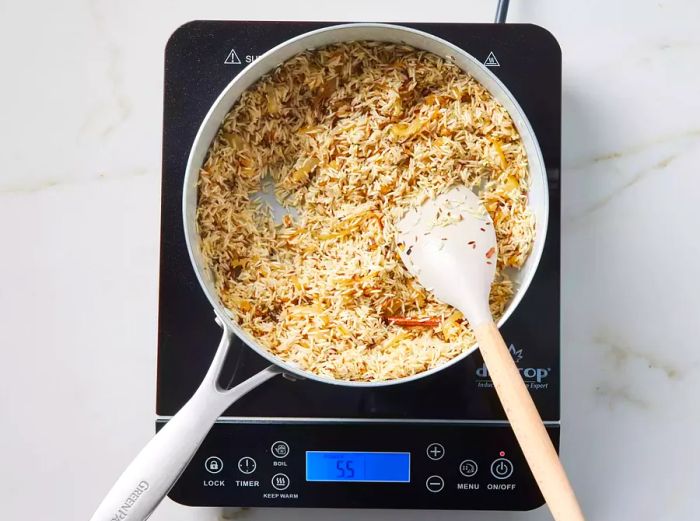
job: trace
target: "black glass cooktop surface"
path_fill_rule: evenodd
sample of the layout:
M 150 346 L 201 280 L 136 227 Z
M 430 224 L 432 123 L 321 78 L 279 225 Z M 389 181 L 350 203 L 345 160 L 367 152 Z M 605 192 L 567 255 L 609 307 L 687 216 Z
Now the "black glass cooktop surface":
M 158 336 L 157 415 L 170 417 L 190 398 L 204 376 L 220 339 L 221 330 L 191 266 L 184 238 L 181 207 L 183 179 L 188 155 L 196 133 L 211 104 L 229 82 L 255 57 L 292 36 L 331 24 L 296 22 L 206 22 L 190 22 L 176 31 L 168 43 L 165 56 L 164 119 Z M 543 258 L 525 298 L 502 329 L 544 420 L 559 421 L 560 325 L 560 183 L 561 53 L 556 41 L 547 31 L 533 25 L 455 24 L 404 24 L 436 35 L 464 49 L 487 64 L 515 96 L 531 122 L 541 146 L 549 178 L 550 220 Z M 291 381 L 279 376 L 260 386 L 227 410 L 224 416 L 252 420 L 256 418 L 369 419 L 498 421 L 505 419 L 478 351 L 463 361 L 434 375 L 409 383 L 387 387 L 358 389 L 307 381 Z M 269 364 L 238 341 L 233 349 L 241 352 L 234 384 Z

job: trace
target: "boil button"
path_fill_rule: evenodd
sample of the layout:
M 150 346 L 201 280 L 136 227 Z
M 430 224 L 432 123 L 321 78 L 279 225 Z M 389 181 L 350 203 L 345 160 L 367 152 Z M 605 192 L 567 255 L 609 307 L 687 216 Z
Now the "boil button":
M 277 441 L 272 444 L 271 449 L 272 454 L 276 458 L 280 458 L 280 459 L 284 458 L 288 455 L 290 450 L 289 446 L 286 442 L 282 441 Z

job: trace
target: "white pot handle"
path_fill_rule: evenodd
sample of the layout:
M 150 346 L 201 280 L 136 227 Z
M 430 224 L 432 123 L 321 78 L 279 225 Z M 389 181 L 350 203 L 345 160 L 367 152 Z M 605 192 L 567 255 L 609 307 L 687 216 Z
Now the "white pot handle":
M 231 342 L 232 333 L 218 320 L 223 329 L 223 335 L 213 361 L 202 383 L 193 396 L 168 422 L 140 452 L 115 483 L 92 517 L 90 521 L 142 521 L 148 518 L 165 496 L 186 467 L 219 416 L 232 404 L 251 390 L 281 372 L 274 364 L 229 390 L 219 388 L 217 381 Z

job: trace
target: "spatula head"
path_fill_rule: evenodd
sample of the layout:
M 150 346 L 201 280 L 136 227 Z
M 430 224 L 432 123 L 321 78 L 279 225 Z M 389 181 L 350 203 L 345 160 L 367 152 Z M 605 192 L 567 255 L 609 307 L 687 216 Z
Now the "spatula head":
M 490 289 L 496 272 L 497 250 L 496 236 L 491 218 L 477 195 L 465 186 L 458 186 L 433 199 L 429 199 L 421 205 L 408 211 L 397 225 L 397 240 L 400 255 L 409 272 L 438 299 L 460 310 L 474 327 L 492 319 L 488 305 Z

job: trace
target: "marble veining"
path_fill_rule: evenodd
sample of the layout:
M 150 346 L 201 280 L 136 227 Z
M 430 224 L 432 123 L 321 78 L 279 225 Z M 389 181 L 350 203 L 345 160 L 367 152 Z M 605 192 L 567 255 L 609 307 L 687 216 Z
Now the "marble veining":
M 105 49 L 107 60 L 106 78 L 110 87 L 112 102 L 109 108 L 97 107 L 89 113 L 84 124 L 81 128 L 81 133 L 88 133 L 97 126 L 96 130 L 99 136 L 105 138 L 111 135 L 130 115 L 132 108 L 132 103 L 124 91 L 123 82 L 123 54 L 119 45 L 110 37 L 108 21 L 102 13 L 102 2 L 98 0 L 90 0 L 88 4 L 90 13 L 96 27 L 103 36 L 102 44 Z M 114 112 L 110 119 L 110 108 Z M 107 118 L 106 122 L 100 121 Z
M 589 167 L 605 168 L 606 173 L 612 176 L 622 173 L 626 178 L 623 182 L 598 199 L 581 211 L 568 217 L 573 222 L 579 221 L 604 207 L 612 201 L 621 193 L 636 184 L 642 181 L 648 176 L 656 174 L 662 174 L 665 169 L 680 157 L 686 154 L 695 152 L 700 144 L 700 129 L 692 129 L 672 135 L 661 137 L 651 141 L 629 147 L 623 150 L 610 152 L 594 157 L 590 160 L 571 168 L 572 175 L 590 175 Z M 656 156 L 652 164 L 642 167 L 630 174 L 631 166 L 619 167 L 620 161 L 642 153 L 647 154 L 661 148 L 661 152 L 653 154 Z M 665 151 L 669 148 L 673 148 L 672 152 Z
M 199 2 L 68 0 L 61 2 L 4 2 L 0 4 L 0 52 L 6 81 L 0 82 L 3 167 L 0 171 L 0 349 L 0 416 L 2 420 L 0 499 L 7 520 L 43 516 L 60 521 L 87 520 L 113 480 L 153 433 L 155 383 L 163 62 L 165 42 L 176 27 L 193 19 L 378 20 L 485 22 L 492 20 L 495 2 L 441 1 L 426 9 L 425 1 L 409 0 L 400 3 L 357 0 L 350 2 Z M 589 519 L 688 521 L 699 518 L 700 350 L 697 346 L 700 284 L 696 275 L 700 250 L 698 213 L 700 140 L 700 1 L 554 2 L 550 0 L 511 0 L 509 21 L 539 24 L 554 33 L 563 50 L 562 251 L 562 458 Z M 452 512 L 189 508 L 167 501 L 150 517 L 154 521 L 199 521 L 221 519 L 307 521 L 394 520 L 539 521 L 551 519 L 545 508 L 529 512 Z
M 137 177 L 149 175 L 156 175 L 156 172 L 141 167 L 137 167 L 123 172 L 112 174 L 99 172 L 85 179 L 76 179 L 69 176 L 59 176 L 29 183 L 29 182 L 4 185 L 0 185 L 0 194 L 27 194 L 75 185 L 81 185 L 119 178 Z
M 673 380 L 681 378 L 682 372 L 670 362 L 663 360 L 657 355 L 643 352 L 637 350 L 615 338 L 611 333 L 607 332 L 594 336 L 593 341 L 598 345 L 604 347 L 613 364 L 616 369 L 620 369 L 632 359 L 637 359 L 647 364 L 650 370 L 660 370 L 668 379 Z
M 627 386 L 612 386 L 605 382 L 595 387 L 596 394 L 605 400 L 609 409 L 612 410 L 621 405 L 630 405 L 639 409 L 646 410 L 650 408 L 650 404 L 646 400 L 635 395 L 631 392 Z

